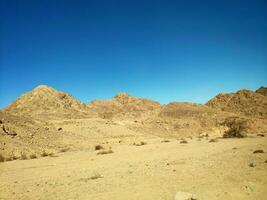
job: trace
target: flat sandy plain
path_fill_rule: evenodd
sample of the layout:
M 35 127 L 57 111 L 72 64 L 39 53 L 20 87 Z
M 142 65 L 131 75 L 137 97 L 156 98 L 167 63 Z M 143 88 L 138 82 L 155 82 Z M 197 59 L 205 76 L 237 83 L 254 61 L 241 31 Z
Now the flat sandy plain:
M 58 153 L 53 157 L 45 157 L 28 160 L 18 160 L 0 163 L 0 199 L 27 200 L 31 199 L 50 200 L 56 199 L 75 200 L 126 200 L 173 200 L 177 191 L 189 192 L 196 195 L 198 200 L 235 200 L 239 199 L 246 200 L 265 200 L 267 196 L 267 137 L 254 137 L 241 139 L 220 139 L 216 142 L 209 142 L 208 138 L 200 139 L 196 138 L 186 139 L 188 144 L 182 144 L 176 139 L 170 139 L 166 142 L 161 138 L 146 138 L 146 145 L 136 146 L 130 142 L 119 141 L 111 146 L 114 153 L 99 155 L 93 150 L 86 150 Z M 265 153 L 252 153 L 259 148 Z

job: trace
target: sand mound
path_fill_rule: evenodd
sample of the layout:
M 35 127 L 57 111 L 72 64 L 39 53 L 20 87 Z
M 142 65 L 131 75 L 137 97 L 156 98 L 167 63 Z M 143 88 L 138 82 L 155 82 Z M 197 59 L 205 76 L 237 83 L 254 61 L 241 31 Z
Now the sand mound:
M 81 117 L 90 116 L 90 112 L 86 105 L 68 94 L 61 91 L 58 91 L 49 86 L 41 85 L 29 92 L 24 94 L 6 108 L 5 111 L 18 115 L 29 116 L 37 118 L 49 119 L 54 118 L 77 118 Z
M 248 116 L 255 117 L 263 118 L 267 118 L 267 97 L 260 94 L 259 93 L 248 90 L 241 90 L 235 93 L 224 94 L 220 94 L 215 97 L 207 102 L 206 105 L 210 107 L 234 113 L 241 114 Z

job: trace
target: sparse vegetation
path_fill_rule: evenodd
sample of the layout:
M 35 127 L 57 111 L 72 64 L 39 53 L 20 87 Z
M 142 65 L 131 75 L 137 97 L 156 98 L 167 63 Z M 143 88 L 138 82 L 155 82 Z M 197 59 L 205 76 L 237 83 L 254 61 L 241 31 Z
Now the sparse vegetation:
M 96 145 L 95 148 L 95 150 L 101 150 L 105 148 L 101 145 Z
M 114 153 L 112 149 L 108 149 L 110 150 L 103 150 L 98 152 L 97 155 L 101 155 Z
M 223 122 L 223 126 L 224 125 L 228 127 L 228 130 L 223 134 L 223 138 L 243 138 L 247 136 L 246 132 L 247 126 L 247 121 L 245 119 L 237 117 L 229 117 Z

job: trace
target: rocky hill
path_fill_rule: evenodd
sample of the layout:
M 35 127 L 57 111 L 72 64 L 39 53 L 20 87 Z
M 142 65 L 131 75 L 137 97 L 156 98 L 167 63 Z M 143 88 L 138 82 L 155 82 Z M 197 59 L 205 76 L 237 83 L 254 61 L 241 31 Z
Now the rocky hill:
M 264 86 L 261 87 L 254 92 L 261 94 L 265 96 L 267 96 L 267 87 L 262 87 Z
M 206 105 L 212 108 L 215 108 L 224 111 L 226 111 L 247 116 L 261 118 L 267 118 L 267 96 L 262 95 L 259 91 L 263 91 L 264 90 L 260 89 L 255 92 L 248 90 L 241 90 L 235 93 L 227 93 L 223 94 L 223 93 L 216 96 L 212 99 L 207 102 Z
M 126 115 L 130 116 L 131 115 L 136 116 L 142 114 L 142 113 L 150 111 L 160 107 L 160 104 L 157 102 L 152 100 L 130 96 L 126 93 L 118 93 L 113 99 L 109 100 L 97 100 L 93 101 L 87 105 L 92 109 L 100 114 L 98 115 L 103 118 L 110 118 L 115 116 Z
M 0 111 L 0 154 L 4 155 L 8 155 L 13 157 L 20 157 L 22 152 L 28 154 L 38 152 L 36 153 L 41 153 L 44 151 L 53 151 L 57 149 L 61 145 L 59 145 L 62 138 L 62 134 L 58 133 L 60 132 L 50 124 L 44 121 L 36 120 L 28 117 L 22 116 L 16 116 L 11 114 L 4 111 Z
M 51 87 L 43 85 L 40 85 L 29 92 L 22 95 L 14 102 L 9 105 L 5 110 L 6 111 L 16 115 L 27 116 L 44 119 L 63 118 L 76 118 L 90 116 L 94 114 L 88 109 L 87 105 L 81 102 L 68 94 L 61 91 L 58 91 Z

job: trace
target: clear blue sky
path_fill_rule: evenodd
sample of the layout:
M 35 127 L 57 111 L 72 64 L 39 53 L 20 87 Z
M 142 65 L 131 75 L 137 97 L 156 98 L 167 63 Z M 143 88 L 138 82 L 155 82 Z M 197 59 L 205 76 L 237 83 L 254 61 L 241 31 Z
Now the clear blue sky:
M 166 104 L 171 101 L 189 101 L 203 103 L 220 92 L 229 92 L 244 88 L 255 90 L 262 85 L 267 85 L 267 0 L 189 0 L 163 1 L 151 0 L 123 0 L 119 1 L 107 0 L 22 0 L 1 0 L 0 15 L 0 108 L 4 107 L 23 93 L 41 84 L 45 84 L 67 92 L 84 102 L 88 102 L 94 99 L 109 99 L 121 90 L 135 96 L 150 98 Z

